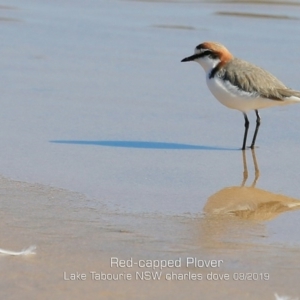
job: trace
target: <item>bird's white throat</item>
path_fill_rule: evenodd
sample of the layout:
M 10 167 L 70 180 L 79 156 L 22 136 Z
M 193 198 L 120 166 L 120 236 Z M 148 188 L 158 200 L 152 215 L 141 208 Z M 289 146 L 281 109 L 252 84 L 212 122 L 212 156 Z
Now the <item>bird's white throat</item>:
M 210 73 L 212 69 L 216 67 L 220 62 L 221 60 L 218 58 L 213 59 L 208 56 L 204 56 L 204 57 L 199 58 L 195 60 L 197 62 L 202 66 L 206 73 Z

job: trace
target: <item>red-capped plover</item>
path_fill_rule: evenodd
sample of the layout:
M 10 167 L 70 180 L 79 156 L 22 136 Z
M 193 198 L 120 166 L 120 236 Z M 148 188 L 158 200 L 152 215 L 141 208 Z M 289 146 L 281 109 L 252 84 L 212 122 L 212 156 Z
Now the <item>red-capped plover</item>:
M 256 127 L 250 148 L 254 148 L 255 142 L 260 124 L 261 119 L 259 115 L 258 110 L 263 108 L 300 102 L 300 92 L 287 87 L 273 75 L 265 70 L 246 61 L 236 58 L 221 44 L 214 42 L 204 42 L 196 47 L 193 55 L 183 59 L 182 62 L 192 61 L 196 61 L 202 66 L 206 73 L 206 80 L 208 87 L 217 100 L 227 107 L 241 111 L 243 113 L 245 121 L 245 127 L 242 150 L 245 150 L 248 130 L 249 126 L 249 121 L 246 113 L 251 110 L 254 110 L 256 114 Z

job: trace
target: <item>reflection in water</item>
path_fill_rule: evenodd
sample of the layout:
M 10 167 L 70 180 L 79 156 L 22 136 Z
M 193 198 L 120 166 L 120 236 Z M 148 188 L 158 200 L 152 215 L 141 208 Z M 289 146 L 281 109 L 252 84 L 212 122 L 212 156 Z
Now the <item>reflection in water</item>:
M 260 174 L 258 164 L 256 159 L 255 150 L 252 150 L 252 155 L 255 171 L 255 177 L 253 182 L 250 187 L 246 187 L 245 185 L 248 178 L 248 172 L 246 156 L 246 152 L 242 150 L 244 171 L 243 174 L 243 180 L 241 186 L 237 186 L 227 187 L 210 196 L 204 208 L 204 212 L 210 215 L 232 215 L 243 219 L 264 221 L 273 219 L 281 213 L 293 210 L 300 209 L 300 201 L 297 199 L 259 189 L 255 187 Z

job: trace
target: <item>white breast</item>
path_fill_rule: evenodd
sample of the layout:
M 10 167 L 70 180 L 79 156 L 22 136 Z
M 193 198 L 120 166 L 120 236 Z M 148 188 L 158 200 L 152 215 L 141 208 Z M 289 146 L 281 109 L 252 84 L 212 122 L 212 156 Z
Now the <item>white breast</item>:
M 286 101 L 278 101 L 260 97 L 257 92 L 251 93 L 241 90 L 234 86 L 228 81 L 224 81 L 216 76 L 210 79 L 208 75 L 207 75 L 206 79 L 208 87 L 217 100 L 227 107 L 241 111 L 246 113 L 248 111 L 256 109 L 260 109 L 273 106 L 288 104 Z

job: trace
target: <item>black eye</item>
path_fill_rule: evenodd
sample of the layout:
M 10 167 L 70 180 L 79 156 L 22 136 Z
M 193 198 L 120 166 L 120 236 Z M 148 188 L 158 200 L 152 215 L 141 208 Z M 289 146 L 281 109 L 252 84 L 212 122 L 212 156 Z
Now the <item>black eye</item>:
M 202 52 L 202 56 L 208 56 L 212 54 L 213 53 L 209 50 L 206 50 Z
M 209 56 L 211 59 L 217 59 L 218 57 L 215 53 L 211 52 L 210 51 Z
M 205 51 L 201 52 L 199 56 L 202 57 L 206 57 L 206 56 L 211 58 L 215 58 L 215 55 L 212 51 L 208 50 L 203 50 Z

